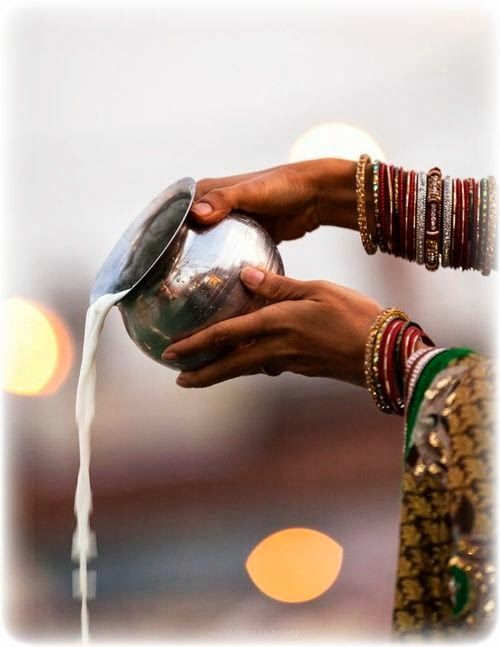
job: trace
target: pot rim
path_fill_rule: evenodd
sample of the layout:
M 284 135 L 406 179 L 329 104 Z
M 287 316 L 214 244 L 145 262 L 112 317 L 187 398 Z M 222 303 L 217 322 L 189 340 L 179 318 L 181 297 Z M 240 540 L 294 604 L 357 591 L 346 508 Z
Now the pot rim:
M 126 291 L 122 299 L 126 296 L 158 262 L 172 243 L 187 218 L 195 196 L 196 182 L 192 177 L 187 176 L 182 178 L 159 193 L 136 217 L 118 240 L 106 258 L 94 281 L 90 295 L 90 305 L 103 295 Z M 141 246 L 153 224 L 163 215 L 163 221 L 158 224 L 165 231 L 159 231 L 156 237 Z M 186 200 L 187 207 L 176 214 L 168 208 L 182 200 Z M 166 244 L 163 235 L 167 238 Z

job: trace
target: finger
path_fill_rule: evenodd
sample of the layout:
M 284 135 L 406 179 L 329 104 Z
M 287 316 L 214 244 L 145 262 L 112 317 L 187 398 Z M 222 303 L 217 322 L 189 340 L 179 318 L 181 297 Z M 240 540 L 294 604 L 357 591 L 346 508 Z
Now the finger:
M 252 313 L 229 319 L 213 325 L 169 346 L 162 355 L 162 359 L 169 361 L 198 354 L 209 349 L 223 349 L 249 342 L 256 338 L 268 333 L 270 329 L 270 323 L 268 312 L 263 308 Z
M 237 349 L 212 363 L 195 371 L 182 372 L 177 380 L 177 384 L 185 388 L 200 388 L 209 386 L 244 375 L 261 373 L 263 365 L 270 365 L 277 360 L 274 348 L 275 340 L 271 338 L 264 338 L 254 344 Z M 279 375 L 279 370 L 274 372 Z
M 194 202 L 199 201 L 203 195 L 216 188 L 223 188 L 240 183 L 253 178 L 259 175 L 267 173 L 277 167 L 267 169 L 217 178 L 204 178 L 196 182 L 196 188 Z
M 254 293 L 262 296 L 271 301 L 276 302 L 288 300 L 298 300 L 307 298 L 311 292 L 311 283 L 297 280 L 284 276 L 249 266 L 245 266 L 240 273 L 241 280 Z
M 266 214 L 273 210 L 275 201 L 272 195 L 276 188 L 277 179 L 273 180 L 268 177 L 269 171 L 253 174 L 245 180 L 225 186 L 218 186 L 207 191 L 191 206 L 191 211 L 196 219 L 204 224 L 212 224 L 227 216 L 230 211 L 239 209 L 252 213 Z

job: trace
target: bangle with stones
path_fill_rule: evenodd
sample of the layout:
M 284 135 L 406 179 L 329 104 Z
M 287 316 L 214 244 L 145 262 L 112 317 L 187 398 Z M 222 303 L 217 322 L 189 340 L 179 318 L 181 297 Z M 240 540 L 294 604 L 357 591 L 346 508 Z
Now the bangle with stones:
M 374 216 L 377 234 L 377 241 L 381 251 L 385 252 L 385 243 L 382 232 L 380 213 L 380 206 L 379 202 L 380 196 L 380 181 L 379 176 L 380 166 L 380 162 L 377 160 L 373 162 L 372 168 L 373 178 L 373 187 Z
M 433 168 L 428 172 L 427 177 L 426 219 L 425 230 L 425 249 L 424 253 L 426 270 L 433 271 L 438 270 L 439 264 L 439 249 L 440 227 L 439 217 L 442 195 L 441 172 L 439 168 Z
M 448 174 L 443 181 L 443 199 L 442 222 L 442 261 L 441 263 L 443 267 L 448 267 L 450 264 L 451 240 L 452 222 L 452 204 L 453 194 L 451 177 Z
M 415 171 L 410 171 L 410 180 L 408 200 L 407 222 L 406 229 L 406 242 L 407 258 L 411 261 L 415 260 L 415 242 L 416 220 L 416 200 L 417 196 L 416 185 L 416 181 L 417 177 Z
M 387 413 L 392 413 L 392 408 L 383 396 L 378 368 L 380 345 L 384 331 L 391 321 L 398 319 L 408 320 L 407 316 L 401 309 L 395 308 L 388 308 L 379 313 L 371 327 L 366 345 L 365 352 L 364 368 L 366 385 L 371 396 L 380 411 Z
M 479 230 L 480 228 L 479 243 L 479 251 L 477 269 L 482 270 L 485 262 L 487 237 L 488 217 L 488 182 L 487 178 L 482 178 L 480 182 L 480 204 L 479 208 L 480 214 L 480 223 Z
M 417 198 L 416 229 L 415 235 L 416 237 L 416 262 L 419 264 L 423 264 L 425 259 L 424 252 L 425 228 L 426 195 L 427 185 L 427 174 L 421 171 L 418 175 Z
M 489 275 L 493 266 L 495 265 L 495 249 L 496 227 L 496 185 L 494 177 L 490 176 L 488 178 L 488 223 L 487 238 L 485 260 L 482 271 L 482 275 Z
M 365 176 L 366 166 L 370 161 L 370 157 L 365 154 L 360 156 L 357 164 L 356 175 L 357 214 L 358 218 L 358 226 L 361 239 L 365 251 L 370 255 L 374 254 L 377 250 L 377 245 L 372 239 L 368 231 L 368 226 L 366 214 Z

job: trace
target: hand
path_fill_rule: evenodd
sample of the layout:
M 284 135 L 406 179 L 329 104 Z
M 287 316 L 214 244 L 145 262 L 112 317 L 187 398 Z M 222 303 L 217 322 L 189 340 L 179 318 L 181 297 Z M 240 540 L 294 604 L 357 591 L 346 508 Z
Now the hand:
M 192 217 L 203 224 L 212 224 L 222 219 L 232 210 L 242 210 L 248 213 L 267 229 L 276 242 L 300 238 L 323 223 L 357 229 L 355 183 L 356 162 L 339 159 L 320 159 L 280 166 L 257 172 L 215 179 L 203 179 L 197 182 L 194 205 L 191 210 Z
M 205 387 L 239 376 L 265 372 L 269 375 L 278 375 L 285 371 L 311 376 L 331 377 L 359 385 L 364 385 L 364 362 L 365 346 L 372 323 L 382 308 L 377 302 L 354 291 L 325 281 L 309 281 L 305 282 L 248 267 L 241 272 L 241 279 L 251 291 L 273 302 L 253 313 L 223 321 L 169 346 L 163 355 L 163 359 L 172 360 L 197 354 L 215 346 L 222 350 L 230 349 L 223 357 L 200 369 L 180 374 L 177 383 L 184 387 Z

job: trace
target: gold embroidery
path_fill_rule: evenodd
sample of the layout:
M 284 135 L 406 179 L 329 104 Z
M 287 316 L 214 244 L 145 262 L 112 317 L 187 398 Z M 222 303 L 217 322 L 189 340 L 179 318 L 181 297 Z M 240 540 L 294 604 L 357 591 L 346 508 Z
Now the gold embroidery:
M 416 637 L 424 632 L 431 636 L 478 631 L 494 613 L 493 591 L 495 568 L 492 562 L 493 504 L 492 390 L 493 364 L 476 354 L 454 362 L 439 374 L 425 393 L 413 434 L 413 466 L 406 465 L 403 481 L 402 511 L 400 534 L 400 550 L 393 622 L 395 632 L 401 637 Z

